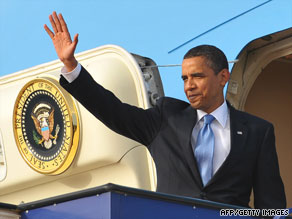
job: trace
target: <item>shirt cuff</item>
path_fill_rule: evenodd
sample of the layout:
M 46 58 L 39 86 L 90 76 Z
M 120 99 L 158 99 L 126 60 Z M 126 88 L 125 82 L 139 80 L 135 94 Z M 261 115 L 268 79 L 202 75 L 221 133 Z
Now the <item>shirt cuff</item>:
M 81 66 L 79 62 L 76 67 L 73 71 L 69 72 L 67 72 L 67 70 L 65 66 L 61 69 L 61 73 L 64 77 L 69 83 L 73 82 L 79 75 L 81 71 Z

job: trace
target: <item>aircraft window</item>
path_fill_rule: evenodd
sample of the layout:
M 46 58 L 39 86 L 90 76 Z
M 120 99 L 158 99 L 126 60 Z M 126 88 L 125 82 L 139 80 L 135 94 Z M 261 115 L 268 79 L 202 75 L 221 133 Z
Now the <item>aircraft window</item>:
M 4 148 L 2 136 L 1 131 L 0 129 L 0 181 L 4 180 L 4 179 L 6 176 L 6 164 L 5 157 Z

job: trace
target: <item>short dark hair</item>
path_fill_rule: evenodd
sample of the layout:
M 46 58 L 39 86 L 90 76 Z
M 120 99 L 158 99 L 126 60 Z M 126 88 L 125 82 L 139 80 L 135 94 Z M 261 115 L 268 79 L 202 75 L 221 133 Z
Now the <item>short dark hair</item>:
M 206 58 L 206 64 L 214 71 L 216 75 L 222 70 L 224 69 L 228 69 L 228 62 L 226 57 L 224 53 L 218 48 L 214 46 L 210 45 L 199 45 L 201 46 L 197 46 L 191 49 L 184 55 L 184 59 L 193 58 L 193 57 L 204 56 L 202 57 Z

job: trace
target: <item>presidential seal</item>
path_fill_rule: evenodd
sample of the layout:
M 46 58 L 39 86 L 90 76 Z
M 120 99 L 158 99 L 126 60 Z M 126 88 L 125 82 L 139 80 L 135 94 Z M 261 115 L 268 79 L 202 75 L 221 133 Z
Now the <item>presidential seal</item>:
M 64 172 L 71 164 L 77 151 L 79 140 L 79 122 L 76 108 L 71 97 L 61 88 L 55 80 L 47 78 L 33 80 L 27 83 L 20 92 L 15 103 L 13 118 L 15 139 L 19 150 L 26 163 L 33 169 L 40 173 L 54 175 Z

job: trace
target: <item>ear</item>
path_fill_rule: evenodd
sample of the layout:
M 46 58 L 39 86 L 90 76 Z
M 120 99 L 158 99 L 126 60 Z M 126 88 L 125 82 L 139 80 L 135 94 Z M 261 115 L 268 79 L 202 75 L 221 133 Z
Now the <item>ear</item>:
M 219 72 L 221 82 L 220 80 L 220 84 L 224 87 L 227 82 L 229 81 L 230 75 L 230 71 L 229 73 L 228 69 L 224 69 Z

